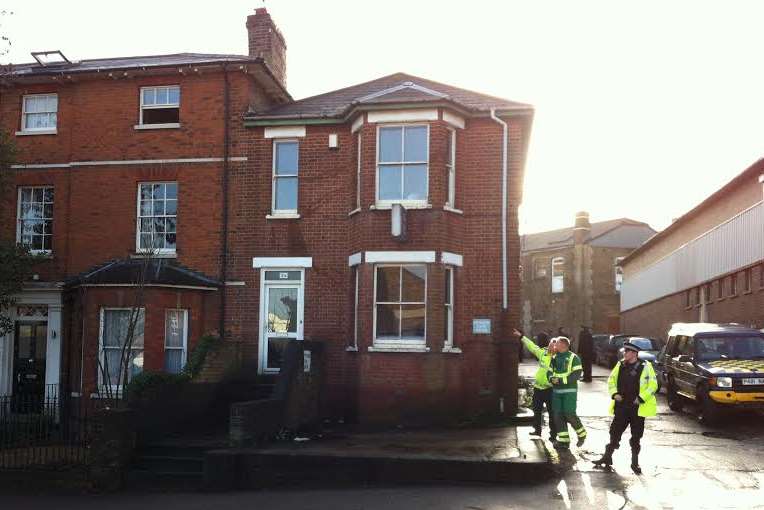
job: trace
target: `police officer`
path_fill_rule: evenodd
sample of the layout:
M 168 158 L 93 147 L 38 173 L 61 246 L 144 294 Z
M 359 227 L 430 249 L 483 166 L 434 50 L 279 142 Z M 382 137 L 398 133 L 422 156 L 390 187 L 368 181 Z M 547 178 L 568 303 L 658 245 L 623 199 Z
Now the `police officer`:
M 574 353 L 569 350 L 570 340 L 566 337 L 556 337 L 556 353 L 551 362 L 550 370 L 548 374 L 549 380 L 552 385 L 552 414 L 556 424 L 557 436 L 553 444 L 556 449 L 567 449 L 570 445 L 570 438 L 568 430 L 568 424 L 572 425 L 578 438 L 577 446 L 582 446 L 587 435 L 586 430 L 577 415 L 577 389 L 582 370 L 580 358 Z
M 550 435 L 550 440 L 556 440 L 556 430 L 552 410 L 552 386 L 548 378 L 548 372 L 550 369 L 551 360 L 555 353 L 555 341 L 549 341 L 548 346 L 544 348 L 539 347 L 531 340 L 526 337 L 519 330 L 514 329 L 513 333 L 516 338 L 520 338 L 522 343 L 520 345 L 524 344 L 527 348 L 537 359 L 539 364 L 535 375 L 534 384 L 533 401 L 532 401 L 534 417 L 534 428 L 533 435 L 542 436 L 543 413 L 545 405 L 549 415 Z
M 608 467 L 612 465 L 612 454 L 619 446 L 621 437 L 626 428 L 630 426 L 631 432 L 630 444 L 632 453 L 631 468 L 637 474 L 641 474 L 638 458 L 641 448 L 640 441 L 644 432 L 645 418 L 655 416 L 657 411 L 657 401 L 655 395 L 658 389 L 657 379 L 653 367 L 649 361 L 642 361 L 638 359 L 639 347 L 627 341 L 624 345 L 624 359 L 615 366 L 608 379 L 608 387 L 611 398 L 610 413 L 614 418 L 610 427 L 610 441 L 603 456 L 599 460 L 595 461 L 595 465 Z

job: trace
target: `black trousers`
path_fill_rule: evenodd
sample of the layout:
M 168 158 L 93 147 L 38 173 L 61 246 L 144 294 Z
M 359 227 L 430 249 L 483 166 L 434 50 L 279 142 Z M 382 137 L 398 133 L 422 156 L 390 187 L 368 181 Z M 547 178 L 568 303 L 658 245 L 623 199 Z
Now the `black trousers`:
M 552 412 L 552 388 L 542 389 L 534 388 L 532 407 L 533 405 L 534 420 L 533 425 L 536 430 L 542 430 L 544 406 L 546 406 L 546 409 L 549 416 L 550 436 L 552 438 L 556 438 L 556 427 Z
M 622 406 L 616 405 L 614 418 L 610 427 L 610 444 L 614 449 L 618 449 L 622 435 L 626 428 L 630 426 L 631 432 L 630 447 L 639 453 L 640 447 L 640 441 L 644 433 L 645 422 L 645 418 L 638 416 L 638 406 Z
M 583 373 L 582 376 L 582 380 L 585 382 L 591 382 L 592 378 L 592 355 L 582 355 L 581 357 Z

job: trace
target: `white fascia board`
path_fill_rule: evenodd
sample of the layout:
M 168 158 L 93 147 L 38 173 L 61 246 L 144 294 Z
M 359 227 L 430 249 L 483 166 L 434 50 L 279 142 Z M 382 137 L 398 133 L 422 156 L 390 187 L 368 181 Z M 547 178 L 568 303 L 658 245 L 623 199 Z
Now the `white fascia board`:
M 253 257 L 253 268 L 289 268 L 293 267 L 298 268 L 312 268 L 312 257 Z
M 408 110 L 369 111 L 367 115 L 367 121 L 370 123 L 407 122 L 418 121 L 433 121 L 438 119 L 438 113 L 437 109 L 410 109 Z
M 265 127 L 264 136 L 266 139 L 273 138 L 281 138 L 306 137 L 306 128 L 303 124 L 302 126 L 289 126 L 269 127 Z
M 465 129 L 466 122 L 464 118 L 458 115 L 449 112 L 443 109 L 443 120 L 449 124 L 457 128 L 461 129 Z
M 349 267 L 352 267 L 358 265 L 362 263 L 362 252 L 358 252 L 353 254 L 348 257 L 348 263 Z
M 369 251 L 365 252 L 365 263 L 434 263 L 436 259 L 435 251 Z
M 362 126 L 364 122 L 364 116 L 362 112 L 356 119 L 352 124 L 351 129 L 351 133 L 354 133 L 358 131 Z
M 459 254 L 448 252 L 442 252 L 441 256 L 441 260 L 443 264 L 456 266 L 461 267 L 463 266 L 463 256 Z

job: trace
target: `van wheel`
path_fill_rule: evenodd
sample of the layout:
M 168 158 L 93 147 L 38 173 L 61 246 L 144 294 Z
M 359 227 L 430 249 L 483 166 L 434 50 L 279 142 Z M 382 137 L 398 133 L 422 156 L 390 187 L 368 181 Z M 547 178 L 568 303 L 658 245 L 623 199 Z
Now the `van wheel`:
M 712 400 L 705 389 L 701 388 L 698 394 L 698 400 L 700 404 L 700 414 L 699 418 L 701 422 L 707 425 L 714 425 L 718 423 L 720 418 L 721 410 L 717 404 Z
M 683 403 L 682 398 L 676 391 L 673 381 L 669 380 L 667 387 L 667 397 L 668 405 L 671 410 L 676 412 L 680 412 L 683 407 Z

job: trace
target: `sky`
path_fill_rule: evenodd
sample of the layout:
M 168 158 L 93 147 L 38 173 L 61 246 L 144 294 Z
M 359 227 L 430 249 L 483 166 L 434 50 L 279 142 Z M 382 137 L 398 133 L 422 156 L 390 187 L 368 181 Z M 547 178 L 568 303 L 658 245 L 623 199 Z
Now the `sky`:
M 75 0 L 3 0 L 1 7 L 14 13 L 3 18 L 0 34 L 8 34 L 13 44 L 3 62 L 29 62 L 31 51 L 59 49 L 72 59 L 188 52 L 247 54 L 245 17 L 264 4 L 287 40 L 287 85 L 293 97 L 301 98 L 363 82 L 399 71 L 533 105 L 536 110 L 526 168 L 520 224 L 522 234 L 573 225 L 576 211 L 589 211 L 592 222 L 624 217 L 648 222 L 660 230 L 764 155 L 764 68 L 762 64 L 764 1 L 649 0 L 503 1 L 354 0 L 225 0 L 214 3 L 164 0 L 120 2 Z

